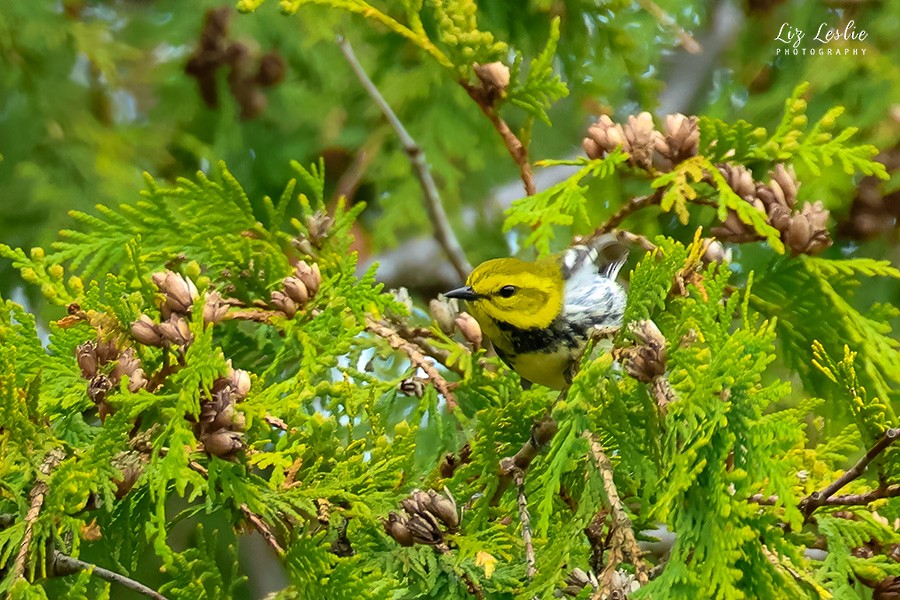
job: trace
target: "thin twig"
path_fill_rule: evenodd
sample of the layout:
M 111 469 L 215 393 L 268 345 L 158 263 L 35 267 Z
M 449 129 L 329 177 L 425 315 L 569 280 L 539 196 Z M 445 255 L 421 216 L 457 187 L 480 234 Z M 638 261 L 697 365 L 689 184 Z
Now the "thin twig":
M 415 366 L 423 369 L 435 387 L 445 397 L 449 410 L 453 411 L 458 405 L 447 381 L 443 378 L 434 366 L 422 353 L 418 347 L 403 338 L 395 331 L 386 325 L 367 316 L 366 325 L 368 330 L 385 339 L 393 348 L 404 352 Z
M 543 447 L 551 441 L 558 429 L 556 422 L 548 416 L 533 425 L 529 438 L 515 455 L 501 459 L 498 485 L 490 504 L 495 506 L 513 481 L 516 472 L 526 472 L 534 458 L 539 454 Z M 562 395 L 567 391 L 563 390 Z
M 65 452 L 58 447 L 49 452 L 40 466 L 37 481 L 32 488 L 29 496 L 31 501 L 30 506 L 25 518 L 25 530 L 21 544 L 13 566 L 13 572 L 16 579 L 24 577 L 30 548 L 34 533 L 34 524 L 37 520 L 46 495 L 49 490 L 47 479 L 52 471 L 65 459 Z
M 614 482 L 612 466 L 601 445 L 589 431 L 585 430 L 581 435 L 589 441 L 591 457 L 600 473 L 612 516 L 609 550 L 609 560 L 600 577 L 602 587 L 606 586 L 622 560 L 628 560 L 634 567 L 637 580 L 641 585 L 645 585 L 649 580 L 648 571 L 641 557 L 641 552 L 638 546 L 630 520 L 625 510 Z
M 814 511 L 821 506 L 826 504 L 839 490 L 864 473 L 868 464 L 893 443 L 900 435 L 900 428 L 893 428 L 886 431 L 883 435 L 866 453 L 855 465 L 821 491 L 814 492 L 800 502 L 799 508 L 803 513 L 807 521 Z
M 450 225 L 442 204 L 436 184 L 426 162 L 424 152 L 410 135 L 367 74 L 358 60 L 349 42 L 344 37 L 338 37 L 338 44 L 345 58 L 367 92 L 379 108 L 397 135 L 413 166 L 422 188 L 427 211 L 434 227 L 435 237 L 445 252 L 461 279 L 465 279 L 472 268 L 465 255 Z
M 56 550 L 52 556 L 53 573 L 57 576 L 63 576 L 77 573 L 81 571 L 88 571 L 94 576 L 109 582 L 118 584 L 135 592 L 157 600 L 168 600 L 165 596 L 143 584 L 126 576 L 64 554 Z
M 518 491 L 517 499 L 519 512 L 519 517 L 522 527 L 522 535 L 525 547 L 526 563 L 526 574 L 528 581 L 531 581 L 536 573 L 536 561 L 530 522 L 530 518 L 525 491 L 525 484 L 524 473 L 521 469 L 517 469 L 514 473 L 514 478 Z
M 527 148 L 495 110 L 492 100 L 488 99 L 481 87 L 474 86 L 466 82 L 459 82 L 469 95 L 478 105 L 500 135 L 511 156 L 518 166 L 520 171 L 520 177 L 524 185 L 526 195 L 533 195 L 537 192 L 529 160 Z
M 697 54 L 701 53 L 703 49 L 693 36 L 681 27 L 673 17 L 652 0 L 638 0 L 638 4 L 656 18 L 661 25 L 672 30 L 679 39 L 680 44 L 685 51 L 691 54 Z
M 618 227 L 626 218 L 644 208 L 658 204 L 661 200 L 664 193 L 664 188 L 657 188 L 653 193 L 631 199 L 631 200 L 612 215 L 591 234 L 587 239 L 589 240 L 611 232 Z
M 278 542 L 276 537 L 260 515 L 256 514 L 248 507 L 246 503 L 242 503 L 239 507 L 242 512 L 247 519 L 264 539 L 268 545 L 275 550 L 279 557 L 284 557 L 285 551 Z

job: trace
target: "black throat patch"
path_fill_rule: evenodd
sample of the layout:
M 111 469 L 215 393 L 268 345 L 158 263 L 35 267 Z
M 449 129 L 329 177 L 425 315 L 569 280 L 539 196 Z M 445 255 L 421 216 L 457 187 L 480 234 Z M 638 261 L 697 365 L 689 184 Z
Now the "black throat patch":
M 573 350 L 579 348 L 587 340 L 587 327 L 579 323 L 569 322 L 557 318 L 546 328 L 534 328 L 522 329 L 502 321 L 497 322 L 498 328 L 509 334 L 514 353 L 549 353 L 557 351 L 561 346 Z

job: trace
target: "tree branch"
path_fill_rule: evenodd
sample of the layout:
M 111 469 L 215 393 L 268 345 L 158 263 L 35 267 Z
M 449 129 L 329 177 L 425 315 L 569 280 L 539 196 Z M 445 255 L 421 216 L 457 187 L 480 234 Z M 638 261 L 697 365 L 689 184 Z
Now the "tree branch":
M 383 114 L 396 133 L 413 166 L 422 188 L 427 211 L 434 227 L 435 238 L 441 246 L 461 279 L 465 280 L 472 268 L 465 255 L 450 225 L 442 204 L 436 184 L 426 162 L 424 152 L 410 135 L 369 77 L 358 60 L 349 42 L 344 37 L 338 37 L 338 44 L 342 53 L 364 88 Z
M 558 429 L 556 422 L 548 416 L 532 425 L 530 437 L 515 455 L 501 459 L 498 485 L 490 504 L 495 507 L 506 490 L 513 481 L 516 472 L 525 473 L 534 459 L 540 452 L 543 447 L 551 441 Z M 567 391 L 567 387 L 560 394 L 563 398 Z
M 115 583 L 135 592 L 157 600 L 168 600 L 166 597 L 145 585 L 126 576 L 64 554 L 55 550 L 52 556 L 52 569 L 55 576 L 63 576 L 77 573 L 81 571 L 89 571 L 92 575 L 111 583 Z
M 866 453 L 857 463 L 827 487 L 820 491 L 814 492 L 800 502 L 799 507 L 807 521 L 817 508 L 826 504 L 839 490 L 864 473 L 869 463 L 873 460 L 894 442 L 900 435 L 900 428 L 893 428 L 887 430 L 883 435 Z
M 386 325 L 366 316 L 366 326 L 368 330 L 385 339 L 394 349 L 401 350 L 406 353 L 413 365 L 423 369 L 435 387 L 446 399 L 449 410 L 453 411 L 458 406 L 448 384 L 434 366 L 415 345 L 404 339 L 395 331 Z
M 649 580 L 647 569 L 641 557 L 641 552 L 638 546 L 632 527 L 631 522 L 625 510 L 614 482 L 612 466 L 601 445 L 587 429 L 581 435 L 589 441 L 591 456 L 602 478 L 605 492 L 610 505 L 612 519 L 608 561 L 599 579 L 601 583 L 601 589 L 607 587 L 621 560 L 628 560 L 634 567 L 637 580 L 641 585 L 645 585 Z
M 526 574 L 528 581 L 531 581 L 536 573 L 536 560 L 532 537 L 532 533 L 530 523 L 530 515 L 528 510 L 527 499 L 525 492 L 525 485 L 524 472 L 520 469 L 516 469 L 514 473 L 514 478 L 518 491 L 517 499 L 519 512 L 519 517 L 522 527 L 522 535 L 525 546 L 526 560 Z
M 485 97 L 482 88 L 474 86 L 466 82 L 459 82 L 469 95 L 478 105 L 500 135 L 511 156 L 518 166 L 520 171 L 520 177 L 524 185 L 526 195 L 532 195 L 536 193 L 536 187 L 528 157 L 527 149 L 519 138 L 514 133 L 496 111 L 492 102 Z
M 65 458 L 65 452 L 58 447 L 49 452 L 39 468 L 38 480 L 34 485 L 29 495 L 31 501 L 30 506 L 25 518 L 25 532 L 13 566 L 14 579 L 23 578 L 34 533 L 34 524 L 38 519 L 46 494 L 49 490 L 47 479 L 50 474 Z

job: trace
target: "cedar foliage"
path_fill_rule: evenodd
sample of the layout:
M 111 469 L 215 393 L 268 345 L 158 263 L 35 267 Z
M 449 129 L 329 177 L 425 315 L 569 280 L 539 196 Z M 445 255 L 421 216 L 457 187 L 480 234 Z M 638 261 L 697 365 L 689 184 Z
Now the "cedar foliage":
M 145 189 L 116 205 L 71 212 L 72 223 L 47 251 L 0 245 L 0 253 L 49 303 L 69 310 L 42 330 L 35 317 L 11 300 L 0 300 L 0 591 L 15 598 L 109 598 L 116 588 L 85 572 L 63 576 L 54 570 L 55 553 L 76 556 L 141 580 L 141 562 L 151 555 L 164 571 L 157 590 L 169 598 L 222 598 L 244 593 L 246 576 L 237 561 L 238 535 L 253 528 L 269 533 L 290 582 L 276 598 L 547 598 L 562 592 L 573 570 L 629 574 L 658 564 L 654 577 L 630 598 L 868 598 L 900 577 L 899 501 L 890 494 L 899 483 L 897 451 L 884 451 L 837 495 L 872 494 L 868 502 L 807 508 L 811 494 L 826 488 L 898 423 L 894 409 L 900 377 L 900 346 L 891 328 L 900 311 L 857 292 L 880 280 L 900 280 L 897 268 L 872 258 L 797 254 L 765 214 L 736 194 L 717 167 L 724 161 L 745 167 L 761 180 L 778 164 L 793 165 L 802 184 L 801 203 L 821 198 L 835 212 L 846 206 L 846 191 L 863 176 L 888 177 L 875 146 L 858 142 L 855 127 L 836 128 L 842 107 L 827 108 L 811 127 L 806 113 L 816 97 L 805 83 L 786 90 L 779 81 L 781 116 L 774 128 L 716 117 L 715 106 L 699 119 L 699 154 L 660 171 L 635 165 L 621 148 L 599 158 L 571 160 L 580 168 L 564 182 L 511 203 L 502 230 L 517 233 L 527 252 L 544 255 L 602 224 L 636 195 L 660 192 L 660 203 L 629 218 L 628 229 L 651 237 L 655 250 L 633 249 L 625 327 L 615 338 L 616 353 L 589 351 L 564 396 L 521 385 L 519 378 L 472 341 L 442 330 L 420 303 L 382 288 L 372 267 L 361 274 L 349 231 L 365 212 L 365 203 L 328 208 L 324 163 L 292 164 L 294 173 L 277 199 L 251 195 L 225 165 L 171 182 L 145 175 Z M 521 124 L 515 133 L 527 143 L 536 120 L 547 124 L 581 69 L 591 28 L 575 19 L 562 26 L 534 4 L 528 17 L 546 22 L 546 43 L 519 50 L 482 26 L 474 0 L 408 1 L 387 7 L 358 0 L 284 0 L 278 5 L 287 16 L 313 9 L 400 38 L 420 51 L 416 59 L 450 83 L 476 84 L 473 65 L 507 60 L 512 66 L 508 90 L 491 109 Z M 617 526 L 590 439 L 599 440 L 613 464 L 615 486 L 636 532 L 668 527 L 677 537 L 667 553 L 628 561 L 584 533 L 596 520 L 610 539 Z M 416 488 L 453 494 L 462 518 L 458 529 L 441 526 L 440 542 L 402 546 L 386 532 L 384 522 Z M 628 325 L 652 319 L 666 341 L 666 380 L 675 400 L 662 406 L 654 386 L 630 375 L 627 350 L 641 344 Z M 153 276 L 167 270 L 191 279 L 197 289 L 178 341 L 147 343 L 130 326 L 145 314 L 155 324 L 169 319 L 168 295 Z M 238 368 L 251 383 L 233 405 L 225 428 L 236 433 L 241 447 L 217 450 L 199 425 Z M 515 454 L 530 437 L 533 424 L 549 416 L 559 428 L 525 472 L 523 490 L 503 488 L 497 461 Z M 734 264 L 702 260 L 708 247 L 701 234 L 734 214 L 759 240 L 740 247 Z M 275 297 L 300 262 L 317 265 L 321 281 L 292 307 Z M 628 57 L 616 67 L 637 73 L 655 58 L 604 28 L 609 43 L 592 52 Z M 536 573 L 528 577 L 519 496 L 527 497 Z M 112 354 L 87 376 L 77 355 L 92 342 Z M 148 381 L 113 374 L 132 351 Z M 409 347 L 436 360 L 437 377 L 419 370 Z M 200 523 L 186 548 L 172 532 L 182 522 Z M 228 300 L 215 320 L 203 314 L 217 293 Z M 241 11 L 265 10 L 265 2 L 238 2 Z M 376 228 L 390 226 L 398 214 L 385 212 Z M 587 585 L 578 598 L 607 593 Z M 462 184 L 451 173 L 445 182 L 452 191 Z

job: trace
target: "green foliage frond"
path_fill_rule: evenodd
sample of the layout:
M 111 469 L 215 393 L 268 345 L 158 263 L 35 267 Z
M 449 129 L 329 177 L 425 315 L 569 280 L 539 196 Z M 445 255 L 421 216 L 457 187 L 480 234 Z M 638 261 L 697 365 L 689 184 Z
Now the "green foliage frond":
M 504 231 L 508 231 L 518 225 L 527 225 L 531 230 L 525 240 L 525 244 L 534 246 L 542 257 L 550 252 L 550 243 L 556 234 L 556 227 L 577 224 L 586 224 L 589 220 L 586 210 L 588 200 L 585 194 L 588 188 L 580 183 L 587 177 L 602 179 L 611 176 L 615 171 L 616 167 L 627 160 L 627 156 L 619 150 L 602 159 L 584 161 L 581 169 L 568 179 L 539 193 L 515 200 L 505 214 Z
M 569 95 L 568 88 L 558 74 L 554 72 L 553 64 L 560 35 L 560 20 L 558 16 L 551 21 L 550 33 L 546 45 L 540 54 L 531 61 L 527 74 L 522 73 L 522 56 L 517 52 L 511 75 L 512 86 L 507 95 L 508 101 L 550 126 L 550 122 L 547 111 L 553 103 Z

